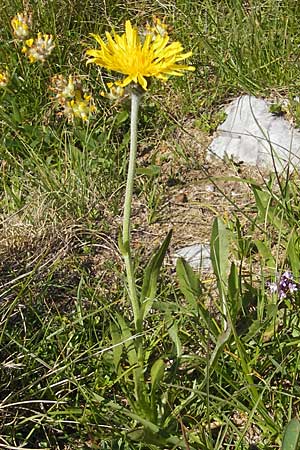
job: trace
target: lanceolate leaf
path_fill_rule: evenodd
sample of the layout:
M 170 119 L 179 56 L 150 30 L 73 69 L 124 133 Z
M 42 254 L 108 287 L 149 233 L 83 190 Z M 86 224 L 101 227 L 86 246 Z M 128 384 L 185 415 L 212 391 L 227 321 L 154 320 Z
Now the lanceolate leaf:
M 282 450 L 299 450 L 300 448 L 300 423 L 298 419 L 297 418 L 293 418 L 287 425 L 285 429 L 283 439 L 282 446 Z
M 276 266 L 276 263 L 271 251 L 270 247 L 268 246 L 263 242 L 259 240 L 255 240 L 253 241 L 256 246 L 261 257 L 265 260 L 265 264 L 266 264 L 268 268 L 273 268 L 273 270 Z
M 165 368 L 165 364 L 163 360 L 164 359 L 159 358 L 159 359 L 155 361 L 151 368 L 151 397 L 154 397 L 158 387 L 159 387 L 161 379 L 162 379 L 164 374 Z M 152 398 L 152 403 L 154 403 L 154 398 Z
M 151 258 L 145 270 L 141 294 L 142 321 L 144 319 L 151 308 L 156 295 L 157 289 L 158 278 L 160 270 L 171 239 L 172 233 L 172 229 L 168 234 L 166 238 L 163 243 L 159 249 Z
M 137 356 L 135 346 L 135 341 L 134 343 L 135 336 L 133 336 L 130 329 L 122 315 L 118 314 L 117 313 L 116 318 L 121 330 L 121 336 L 125 346 L 128 358 L 129 363 L 132 367 L 133 366 L 137 363 Z
M 176 265 L 176 270 L 179 282 L 180 290 L 184 295 L 189 305 L 191 312 L 196 312 L 198 308 L 197 301 L 201 294 L 201 286 L 199 278 L 195 274 L 191 266 L 182 258 L 178 258 Z
M 267 190 L 263 189 L 259 186 L 252 185 L 252 188 L 254 195 L 258 212 L 258 220 L 265 223 L 267 221 L 271 225 L 275 226 L 279 230 L 281 230 L 283 225 L 281 219 L 276 214 L 276 208 L 272 204 L 273 196 L 272 198 L 272 193 Z
M 229 269 L 229 244 L 228 233 L 226 227 L 224 223 L 220 218 L 216 218 L 213 223 L 211 238 L 211 256 L 213 268 L 218 281 L 222 286 L 221 290 L 223 291 L 225 286 L 227 285 L 227 276 Z
M 168 321 L 167 325 L 168 327 L 168 333 L 175 346 L 177 358 L 181 358 L 180 357 L 182 354 L 182 345 L 179 336 L 177 322 L 170 318 Z
M 297 230 L 293 229 L 289 237 L 286 251 L 287 257 L 290 263 L 291 268 L 295 279 L 299 279 L 300 269 L 299 249 L 300 245 L 299 236 Z
M 217 284 L 219 292 L 221 304 L 221 308 L 223 315 L 224 323 L 223 325 L 225 330 L 226 326 L 226 318 L 228 309 L 227 304 L 228 277 L 229 267 L 229 243 L 228 232 L 224 223 L 220 218 L 216 218 L 213 223 L 210 246 L 211 248 L 211 258 L 213 269 L 217 279 Z
M 211 331 L 212 335 L 216 337 L 219 335 L 219 331 L 211 316 L 201 301 L 201 297 L 202 291 L 199 279 L 195 273 L 190 265 L 182 258 L 178 258 L 176 265 L 176 270 L 179 282 L 179 286 L 181 291 L 185 297 L 188 303 L 189 312 L 192 314 L 200 315 L 205 325 L 207 329 Z

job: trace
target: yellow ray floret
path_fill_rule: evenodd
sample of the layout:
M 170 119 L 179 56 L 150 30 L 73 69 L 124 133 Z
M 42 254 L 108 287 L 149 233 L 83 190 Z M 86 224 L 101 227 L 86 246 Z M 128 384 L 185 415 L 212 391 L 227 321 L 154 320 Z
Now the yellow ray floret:
M 181 76 L 183 71 L 187 70 L 192 71 L 196 69 L 192 66 L 177 64 L 177 63 L 191 56 L 192 52 L 183 53 L 183 48 L 180 42 L 169 42 L 169 36 L 166 34 L 162 36 L 158 34 L 154 37 L 148 33 L 142 43 L 137 28 L 133 27 L 128 19 L 125 26 L 125 32 L 122 36 L 115 34 L 106 33 L 106 38 L 107 42 L 104 42 L 99 35 L 92 35 L 100 45 L 100 49 L 91 49 L 87 51 L 87 55 L 91 57 L 87 62 L 96 64 L 107 69 L 127 75 L 123 81 L 117 82 L 120 86 L 124 87 L 132 82 L 139 84 L 145 91 L 147 88 L 147 79 L 153 77 L 157 78 L 164 81 L 171 75 Z

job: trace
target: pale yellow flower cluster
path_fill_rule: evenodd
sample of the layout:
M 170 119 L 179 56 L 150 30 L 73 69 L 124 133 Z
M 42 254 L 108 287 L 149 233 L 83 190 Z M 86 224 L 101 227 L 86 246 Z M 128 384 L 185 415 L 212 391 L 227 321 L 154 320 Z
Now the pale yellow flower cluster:
M 117 102 L 125 98 L 127 95 L 125 88 L 124 88 L 114 83 L 111 82 L 107 83 L 107 85 L 108 91 L 101 91 L 100 94 L 103 97 L 107 98 L 111 101 L 113 101 Z
M 22 51 L 28 58 L 31 63 L 33 63 L 37 61 L 44 62 L 51 53 L 55 46 L 52 35 L 40 33 L 34 38 L 29 38 L 31 31 L 32 21 L 32 17 L 31 13 L 23 12 L 24 13 L 19 13 L 11 19 L 11 23 L 13 30 L 13 34 L 16 40 L 25 42 L 23 46 Z
M 9 81 L 9 76 L 7 71 L 2 71 L 4 72 L 0 72 L 0 88 L 2 88 L 6 87 Z
M 69 75 L 68 80 L 62 75 L 55 75 L 51 80 L 51 84 L 49 88 L 55 95 L 55 99 L 60 109 L 59 115 L 65 115 L 69 121 L 73 121 L 75 117 L 87 122 L 91 115 L 97 111 L 92 97 L 83 87 L 80 78 L 75 75 Z
M 169 31 L 171 27 L 170 27 L 159 19 L 158 17 L 154 16 L 153 15 L 153 20 L 152 27 L 148 22 L 145 27 L 144 35 L 150 34 L 152 36 L 152 40 L 155 40 L 156 35 L 160 35 L 162 37 L 163 37 L 167 36 Z
M 39 33 L 35 39 L 32 38 L 25 41 L 25 45 L 23 46 L 22 51 L 28 58 L 31 63 L 38 61 L 44 62 L 51 53 L 55 46 L 53 42 L 53 35 Z
M 22 41 L 28 38 L 30 33 L 30 31 L 32 24 L 32 14 L 27 12 L 22 12 L 24 13 L 18 13 L 12 18 L 11 23 L 13 30 L 14 37 L 18 40 Z

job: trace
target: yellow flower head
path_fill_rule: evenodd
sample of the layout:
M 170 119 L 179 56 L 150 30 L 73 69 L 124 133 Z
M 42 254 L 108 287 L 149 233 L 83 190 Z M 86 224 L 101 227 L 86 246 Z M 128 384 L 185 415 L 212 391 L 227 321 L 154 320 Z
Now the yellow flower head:
M 29 13 L 24 12 L 26 13 L 19 13 L 15 16 L 12 18 L 11 23 L 13 29 L 13 33 L 16 39 L 20 40 L 24 40 L 29 36 L 30 28 L 32 24 L 32 15 Z
M 100 45 L 100 49 L 93 49 L 87 50 L 87 55 L 91 57 L 86 63 L 94 63 L 102 67 L 127 75 L 125 79 L 115 84 L 124 87 L 133 82 L 140 85 L 145 91 L 147 88 L 148 78 L 155 77 L 165 82 L 172 75 L 181 76 L 183 71 L 187 70 L 192 71 L 196 69 L 192 66 L 182 65 L 177 63 L 191 56 L 192 52 L 183 53 L 183 48 L 180 42 L 169 42 L 170 39 L 167 33 L 163 35 L 159 34 L 146 34 L 144 41 L 141 40 L 137 28 L 133 27 L 128 19 L 125 25 L 125 32 L 122 36 L 115 34 L 106 33 L 107 42 L 104 42 L 99 35 L 92 35 Z
M 5 72 L 0 72 L 0 88 L 2 88 L 6 87 L 9 81 L 9 76 L 7 71 L 3 71 Z

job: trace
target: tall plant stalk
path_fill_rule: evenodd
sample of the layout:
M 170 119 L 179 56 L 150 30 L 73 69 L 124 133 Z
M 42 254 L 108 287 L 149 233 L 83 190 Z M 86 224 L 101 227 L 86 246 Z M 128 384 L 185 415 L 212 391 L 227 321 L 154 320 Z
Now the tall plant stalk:
M 128 292 L 133 311 L 135 330 L 139 334 L 142 330 L 142 321 L 140 315 L 140 305 L 136 287 L 134 268 L 131 252 L 130 240 L 131 224 L 131 216 L 132 200 L 135 172 L 137 148 L 137 135 L 138 115 L 139 107 L 142 95 L 137 89 L 133 89 L 131 96 L 131 116 L 130 139 L 130 150 L 126 188 L 124 206 L 122 241 L 123 245 L 123 254 L 127 278 Z

